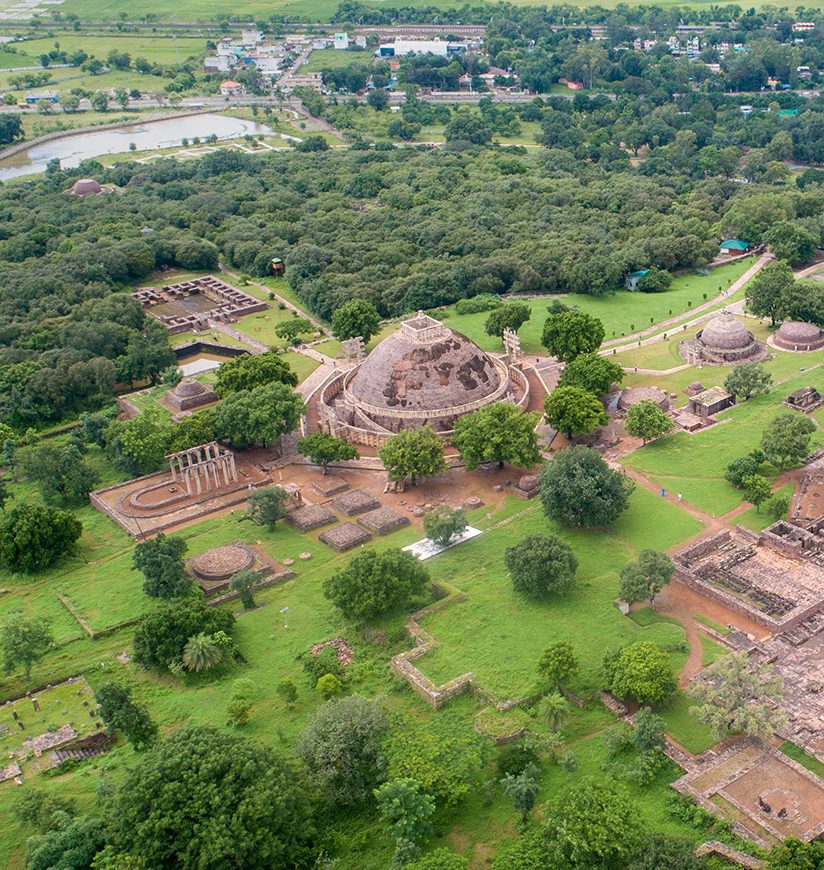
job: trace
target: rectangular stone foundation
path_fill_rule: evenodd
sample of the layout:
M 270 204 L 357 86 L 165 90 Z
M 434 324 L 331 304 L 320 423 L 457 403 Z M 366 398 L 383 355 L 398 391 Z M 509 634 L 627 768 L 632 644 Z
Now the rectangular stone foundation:
M 348 482 L 342 478 L 329 476 L 329 477 L 324 476 L 321 480 L 312 483 L 312 488 L 319 494 L 327 498 L 346 491 L 349 487 Z
M 345 515 L 351 517 L 379 508 L 381 505 L 375 498 L 368 493 L 360 490 L 353 490 L 353 491 L 341 494 L 332 499 L 331 505 L 334 509 L 339 511 Z
M 372 536 L 354 523 L 346 522 L 332 528 L 322 533 L 318 538 L 339 552 L 344 552 L 366 542 L 370 541 Z
M 307 504 L 288 512 L 286 518 L 288 522 L 296 528 L 303 532 L 307 532 L 322 526 L 336 522 L 337 518 L 334 514 L 321 505 L 313 504 Z
M 383 506 L 368 512 L 359 517 L 357 522 L 366 529 L 378 535 L 384 535 L 410 524 L 409 518 L 388 507 Z

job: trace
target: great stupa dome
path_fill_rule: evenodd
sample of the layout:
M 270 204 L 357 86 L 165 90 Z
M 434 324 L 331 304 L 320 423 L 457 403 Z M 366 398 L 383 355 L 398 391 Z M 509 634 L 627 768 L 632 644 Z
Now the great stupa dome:
M 469 339 L 421 312 L 400 324 L 400 329 L 382 341 L 361 363 L 324 389 L 320 400 L 328 421 L 330 413 L 336 423 L 385 436 L 406 428 L 416 428 L 428 423 L 438 432 L 450 432 L 457 418 L 493 402 L 518 398 L 524 394 L 523 385 L 513 386 L 507 364 L 490 356 Z
M 701 362 L 719 365 L 737 364 L 742 362 L 757 361 L 765 358 L 767 354 L 765 345 L 756 340 L 754 336 L 738 318 L 730 312 L 725 310 L 711 319 L 702 330 L 698 332 L 695 338 L 684 342 L 681 346 L 681 355 L 689 361 Z

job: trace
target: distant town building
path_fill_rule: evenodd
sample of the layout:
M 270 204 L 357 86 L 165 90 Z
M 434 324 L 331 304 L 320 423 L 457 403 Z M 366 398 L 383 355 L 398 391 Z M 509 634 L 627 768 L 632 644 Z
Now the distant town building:
M 792 25 L 792 32 L 805 32 L 814 30 L 816 28 L 816 24 L 813 22 L 797 22 Z
M 245 92 L 243 85 L 233 80 L 227 80 L 220 85 L 220 92 L 223 97 L 237 97 L 242 96 Z
M 375 54 L 381 57 L 399 57 L 412 54 L 432 54 L 444 57 L 450 54 L 457 54 L 466 49 L 466 43 L 450 42 L 438 39 L 428 40 L 408 40 L 400 39 L 390 43 L 385 43 L 380 45 Z
M 345 50 L 349 48 L 349 38 L 346 32 L 334 33 L 333 48 L 337 50 Z
M 728 255 L 736 255 L 748 251 L 751 246 L 749 242 L 737 239 L 729 239 L 721 242 L 720 245 L 720 253 Z
M 204 72 L 228 72 L 232 69 L 233 65 L 229 55 L 216 55 L 212 56 L 208 56 L 204 58 Z
M 626 289 L 633 291 L 637 290 L 638 285 L 643 278 L 649 273 L 650 269 L 643 269 L 628 274 L 625 280 Z

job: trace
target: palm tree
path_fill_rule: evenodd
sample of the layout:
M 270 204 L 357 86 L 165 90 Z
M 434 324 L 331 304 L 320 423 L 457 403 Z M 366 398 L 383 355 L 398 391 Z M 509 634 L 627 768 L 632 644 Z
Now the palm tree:
M 217 644 L 211 635 L 200 633 L 188 639 L 184 649 L 182 658 L 184 666 L 189 670 L 198 672 L 208 670 L 220 663 L 223 659 L 223 651 Z
M 564 696 L 557 692 L 553 692 L 542 699 L 539 706 L 540 715 L 547 720 L 551 731 L 557 731 L 562 723 L 567 717 L 569 712 L 569 706 Z

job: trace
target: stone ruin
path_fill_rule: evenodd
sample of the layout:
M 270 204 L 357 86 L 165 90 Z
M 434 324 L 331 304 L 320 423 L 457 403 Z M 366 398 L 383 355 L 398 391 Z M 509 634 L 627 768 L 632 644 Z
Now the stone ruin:
M 337 517 L 322 505 L 316 504 L 306 504 L 287 512 L 286 519 L 289 523 L 300 531 L 305 533 L 337 521 Z
M 170 335 L 191 330 L 196 331 L 207 329 L 210 321 L 231 322 L 245 315 L 268 309 L 267 303 L 211 275 L 157 288 L 141 288 L 132 294 L 149 314 L 162 322 L 167 328 Z
M 386 506 L 382 506 L 362 514 L 357 520 L 358 524 L 377 535 L 385 535 L 410 524 L 408 517 Z
M 220 488 L 237 482 L 237 472 L 234 454 L 226 448 L 222 448 L 215 440 L 214 441 L 167 456 L 173 481 L 182 483 L 188 495 L 198 495 L 202 492 Z
M 333 498 L 331 502 L 333 508 L 348 517 L 354 516 L 380 508 L 380 503 L 373 496 L 366 492 L 361 490 L 353 490 L 341 494 Z
M 679 348 L 680 356 L 691 365 L 707 364 L 712 365 L 734 365 L 746 362 L 760 361 L 768 357 L 767 347 L 761 342 L 730 312 L 725 310 L 711 319 L 695 337 L 682 342 Z
M 815 387 L 810 386 L 800 389 L 788 396 L 784 403 L 789 408 L 806 413 L 813 411 L 824 405 L 824 397 Z
M 330 529 L 320 534 L 319 539 L 339 552 L 343 552 L 370 541 L 372 536 L 353 522 L 345 522 Z

